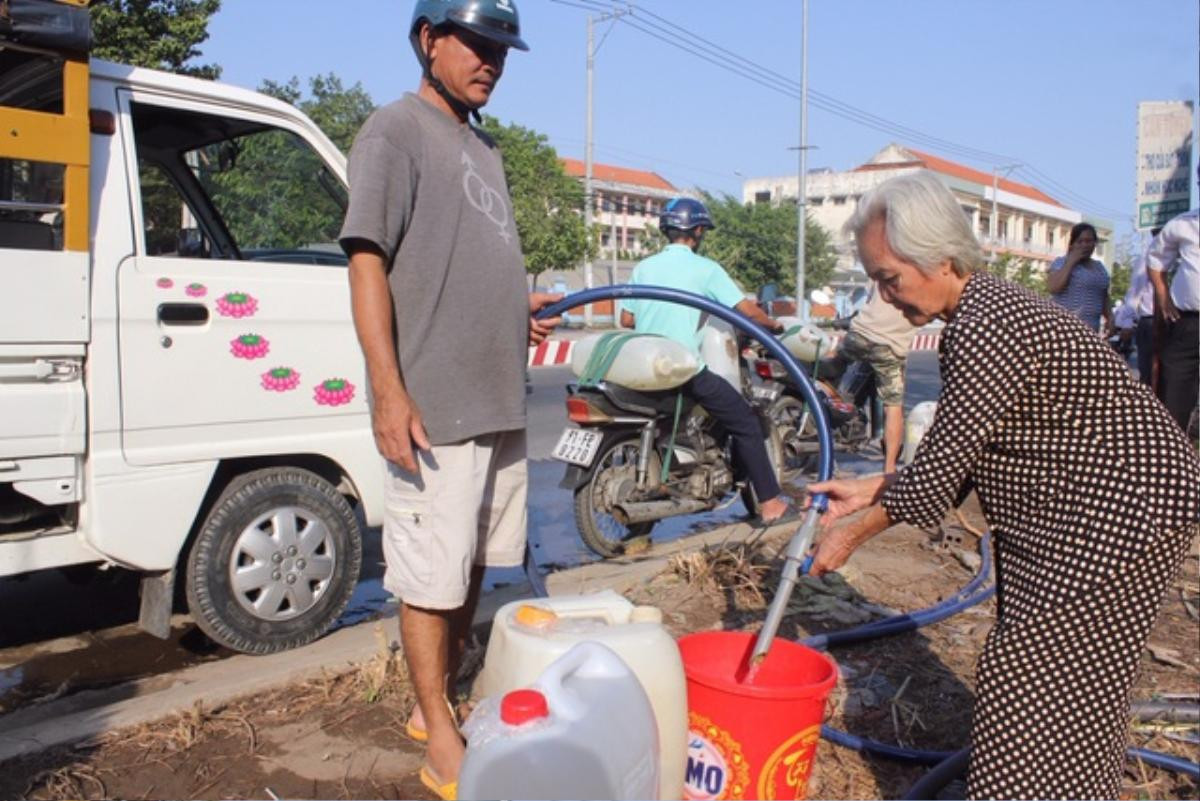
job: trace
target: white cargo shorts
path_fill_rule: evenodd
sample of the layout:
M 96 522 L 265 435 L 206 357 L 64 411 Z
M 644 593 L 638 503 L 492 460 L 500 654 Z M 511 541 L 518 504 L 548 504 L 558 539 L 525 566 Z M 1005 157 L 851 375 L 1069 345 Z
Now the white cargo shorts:
M 525 430 L 493 433 L 419 452 L 419 473 L 415 474 L 386 462 L 383 546 L 386 567 L 383 587 L 410 606 L 439 610 L 455 610 L 465 604 L 473 566 L 516 566 L 523 563 L 527 520 L 527 475 Z

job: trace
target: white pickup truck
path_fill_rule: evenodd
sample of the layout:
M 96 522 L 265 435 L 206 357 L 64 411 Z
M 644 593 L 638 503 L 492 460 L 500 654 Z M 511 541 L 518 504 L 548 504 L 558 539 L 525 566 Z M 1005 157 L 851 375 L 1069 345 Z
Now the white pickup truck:
M 86 45 L 42 24 L 42 18 L 0 25 L 0 575 L 97 562 L 142 572 L 141 626 L 165 637 L 173 604 L 183 597 L 197 624 L 218 643 L 243 652 L 266 653 L 301 645 L 324 634 L 344 609 L 360 574 L 362 522 L 378 526 L 382 517 L 381 463 L 371 437 L 363 366 L 351 321 L 345 259 L 335 244 L 347 197 L 344 157 L 310 120 L 291 106 L 254 92 L 198 79 L 88 60 Z M 86 13 L 86 0 L 21 0 L 9 13 L 38 4 L 70 24 Z

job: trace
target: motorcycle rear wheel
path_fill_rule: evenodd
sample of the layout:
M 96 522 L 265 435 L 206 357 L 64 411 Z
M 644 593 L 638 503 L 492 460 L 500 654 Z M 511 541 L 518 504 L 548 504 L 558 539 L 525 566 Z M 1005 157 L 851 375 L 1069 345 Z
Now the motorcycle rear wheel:
M 640 444 L 640 436 L 634 436 L 616 442 L 600 454 L 598 466 L 588 481 L 576 490 L 574 496 L 574 516 L 582 541 L 590 550 L 603 558 L 610 558 L 624 554 L 626 542 L 649 535 L 656 521 L 624 525 L 606 510 L 611 507 L 611 501 L 623 497 L 633 486 L 636 479 L 636 467 Z M 658 471 L 661 464 L 657 454 L 651 454 L 649 470 Z

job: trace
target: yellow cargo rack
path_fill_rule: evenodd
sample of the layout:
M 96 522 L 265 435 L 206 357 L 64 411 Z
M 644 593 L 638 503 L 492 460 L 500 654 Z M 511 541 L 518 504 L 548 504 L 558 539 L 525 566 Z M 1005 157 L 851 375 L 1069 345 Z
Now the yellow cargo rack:
M 87 251 L 89 246 L 88 224 L 89 112 L 89 76 L 87 52 L 53 46 L 53 40 L 40 41 L 34 36 L 21 36 L 22 11 L 38 7 L 67 6 L 67 13 L 86 14 L 89 0 L 0 0 L 0 47 L 52 55 L 63 59 L 62 114 L 0 106 L 0 159 L 17 159 L 64 165 L 63 201 L 61 207 L 63 218 L 63 247 L 71 251 Z M 12 208 L 23 204 L 1 201 L 5 207 Z

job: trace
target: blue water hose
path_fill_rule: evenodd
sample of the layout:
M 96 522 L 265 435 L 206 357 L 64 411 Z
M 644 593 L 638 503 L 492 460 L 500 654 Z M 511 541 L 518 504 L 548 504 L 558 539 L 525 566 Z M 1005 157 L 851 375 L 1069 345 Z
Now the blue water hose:
M 618 285 L 581 291 L 544 308 L 534 316 L 538 319 L 556 317 L 571 309 L 597 301 L 639 298 L 677 303 L 699 309 L 726 322 L 755 339 L 782 365 L 814 413 L 819 449 L 817 479 L 824 482 L 832 476 L 833 462 L 832 432 L 811 380 L 791 355 L 772 334 L 740 313 L 701 296 L 667 287 Z M 924 610 L 883 619 L 852 629 L 805 638 L 801 643 L 819 649 L 906 632 L 942 620 L 990 598 L 995 592 L 995 585 L 980 589 L 990 575 L 991 556 L 986 533 L 981 543 L 981 567 L 971 582 L 950 598 Z M 830 742 L 863 752 L 902 761 L 937 766 L 928 776 L 929 786 L 922 780 L 913 789 L 933 786 L 935 790 L 961 773 L 966 763 L 964 751 L 934 751 L 905 748 L 864 738 L 822 725 L 821 736 Z M 1187 760 L 1145 749 L 1130 747 L 1128 755 L 1158 767 L 1182 773 L 1193 778 L 1200 778 L 1200 766 Z M 548 593 L 531 551 L 526 545 L 525 571 L 536 597 L 546 597 Z M 818 494 L 812 497 L 812 507 L 824 512 L 827 505 L 826 495 Z M 806 560 L 801 572 L 806 572 L 810 560 Z

